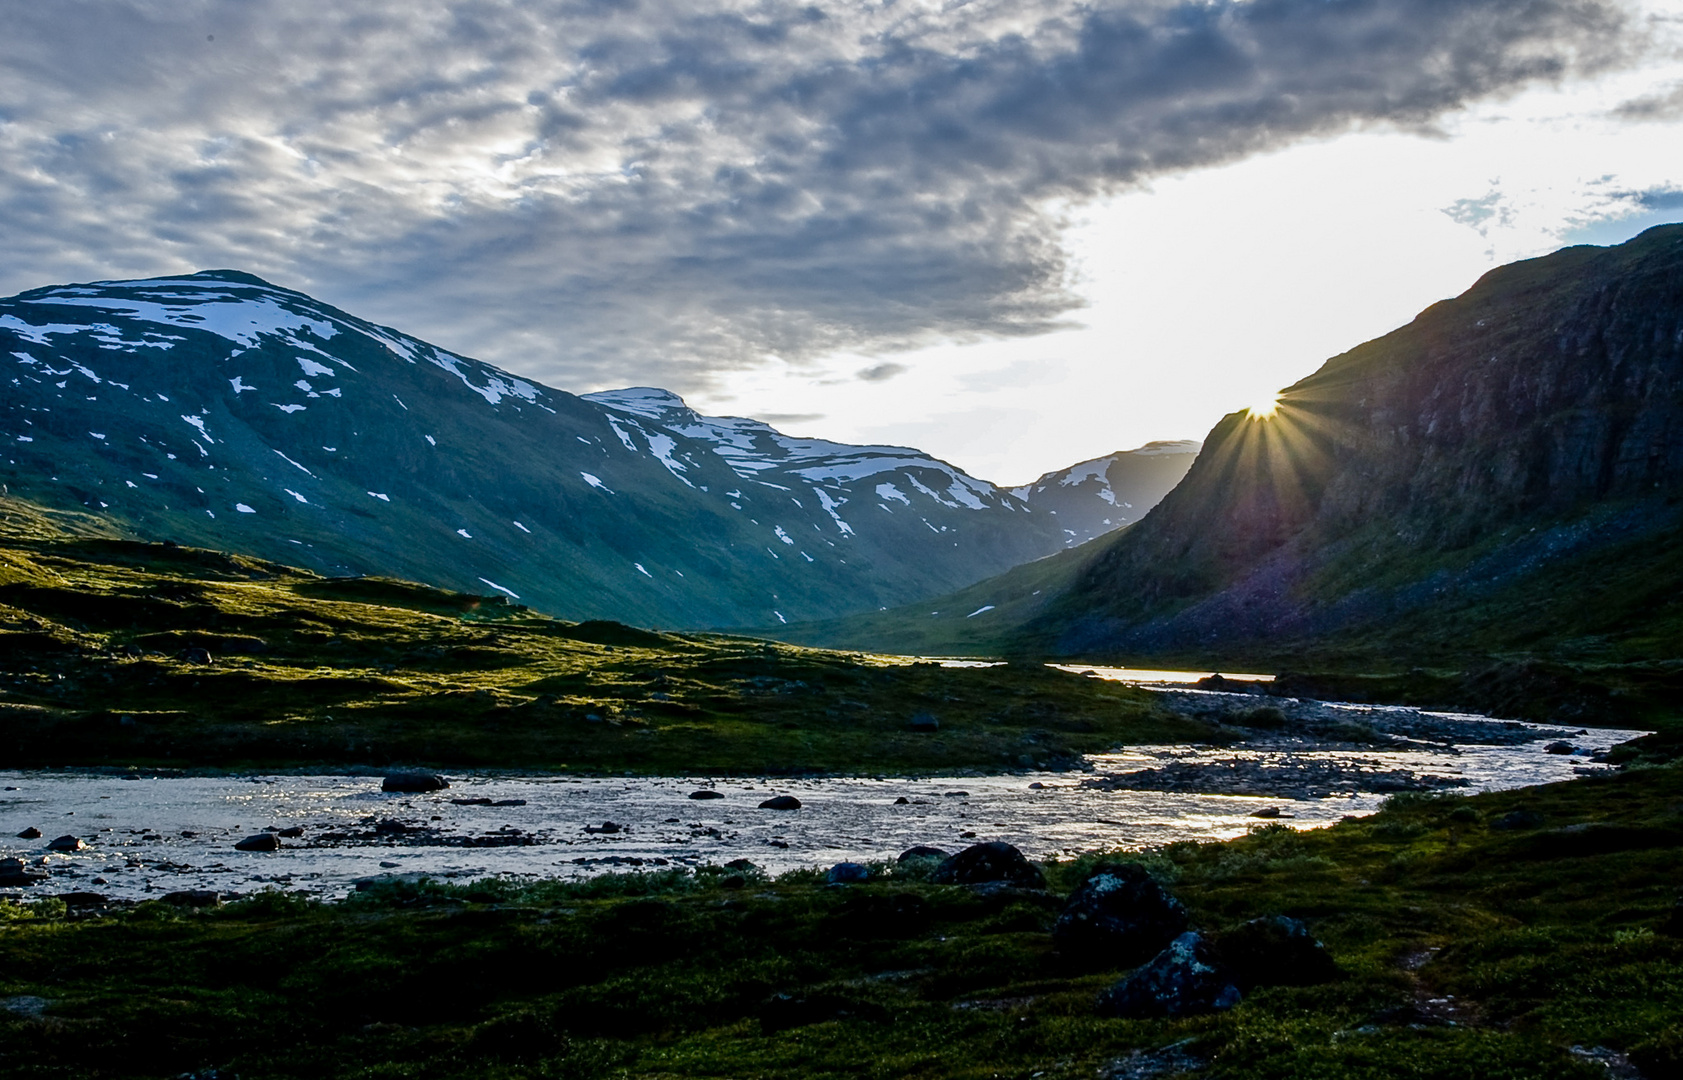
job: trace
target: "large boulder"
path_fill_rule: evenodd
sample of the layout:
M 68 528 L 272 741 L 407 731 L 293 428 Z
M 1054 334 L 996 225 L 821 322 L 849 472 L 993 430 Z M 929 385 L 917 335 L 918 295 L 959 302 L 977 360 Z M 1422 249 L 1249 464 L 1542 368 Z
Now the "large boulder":
M 977 884 L 1000 882 L 1019 888 L 1040 889 L 1045 888 L 1045 880 L 1040 870 L 1026 859 L 1019 849 L 1005 842 L 988 842 L 973 845 L 946 859 L 937 867 L 930 879 L 935 884 Z
M 39 839 L 44 834 L 37 828 L 32 826 L 26 828 L 18 833 L 17 837 L 21 839 Z
M 1277 985 L 1298 986 L 1325 983 L 1337 977 L 1337 967 L 1323 945 L 1312 936 L 1302 921 L 1282 915 L 1254 919 L 1215 937 L 1215 954 L 1240 990 L 1247 992 L 1256 987 Z
M 841 862 L 831 867 L 826 874 L 826 881 L 830 884 L 851 884 L 864 882 L 870 878 L 869 868 L 862 864 L 854 862 Z
M 252 852 L 273 852 L 282 848 L 278 837 L 274 833 L 264 832 L 252 835 L 236 843 L 234 847 L 238 850 Z
M 950 853 L 942 849 L 925 845 L 915 845 L 900 853 L 896 859 L 897 863 L 903 863 L 916 859 L 947 859 Z
M 67 834 L 54 839 L 48 845 L 48 850 L 56 852 L 74 852 L 83 850 L 87 845 L 79 838 L 73 835 Z
M 1149 962 L 1099 995 L 1097 1009 L 1100 1015 L 1125 1018 L 1179 1017 L 1206 1013 L 1233 1007 L 1241 1000 L 1241 991 L 1220 961 L 1210 943 L 1196 931 L 1188 931 L 1175 938 L 1170 945 Z
M 1134 965 L 1157 954 L 1188 927 L 1185 907 L 1136 863 L 1106 863 L 1094 868 L 1072 894 L 1052 931 L 1053 941 L 1062 954 L 1104 966 Z
M 387 774 L 382 783 L 382 791 L 394 793 L 423 793 L 449 788 L 449 782 L 441 776 L 421 771 L 403 771 Z
M 769 798 L 758 804 L 758 808 L 773 810 L 800 810 L 802 805 L 798 798 L 788 795 L 782 795 Z

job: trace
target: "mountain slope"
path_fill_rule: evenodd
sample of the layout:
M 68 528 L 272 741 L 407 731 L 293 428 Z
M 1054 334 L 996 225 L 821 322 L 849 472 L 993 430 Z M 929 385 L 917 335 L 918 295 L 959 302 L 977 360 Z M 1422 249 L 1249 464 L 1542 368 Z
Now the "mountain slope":
M 887 607 L 961 586 L 1061 548 L 1064 539 L 1053 515 L 1032 512 L 1021 499 L 916 450 L 790 438 L 755 420 L 700 417 L 667 391 L 639 388 L 580 397 L 533 383 L 235 271 L 212 271 L 185 277 L 43 288 L 0 301 L 0 369 L 9 385 L 0 416 L 0 478 L 13 492 L 54 508 L 93 511 L 137 534 L 250 553 L 334 575 L 385 573 L 470 591 L 498 590 L 555 615 L 698 627 L 768 624 Z
M 1201 447 L 1196 441 L 1159 441 L 1131 451 L 1116 452 L 1049 473 L 1010 491 L 1024 501 L 1033 511 L 1056 514 L 1066 547 L 1073 547 L 1140 519 L 1185 476 Z
M 1579 247 L 1493 270 L 1461 297 L 1432 306 L 1404 328 L 1345 353 L 1285 391 L 1272 417 L 1234 413 L 1215 426 L 1189 474 L 1143 521 L 1119 533 L 947 596 L 790 635 L 802 641 L 856 641 L 868 623 L 883 633 L 896 622 L 927 651 L 1024 651 L 1068 656 L 1269 658 L 1286 665 L 1305 655 L 1437 659 L 1482 650 L 1623 661 L 1675 658 L 1683 653 L 1683 227 L 1672 224 L 1613 248 Z M 1031 581 L 1042 595 L 1024 604 L 1022 587 Z

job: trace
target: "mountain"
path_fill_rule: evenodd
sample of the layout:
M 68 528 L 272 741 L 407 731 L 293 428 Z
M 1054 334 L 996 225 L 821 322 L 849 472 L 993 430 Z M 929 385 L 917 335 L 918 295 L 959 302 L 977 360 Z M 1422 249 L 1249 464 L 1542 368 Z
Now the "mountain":
M 1273 414 L 1233 413 L 1212 429 L 1186 478 L 1138 524 L 1069 551 L 917 605 L 793 630 L 790 640 L 846 643 L 868 638 L 882 648 L 969 652 L 1023 651 L 1065 656 L 1254 658 L 1287 666 L 1334 656 L 1448 663 L 1475 653 L 1540 655 L 1611 663 L 1683 658 L 1683 225 L 1667 225 L 1613 248 L 1575 247 L 1490 271 L 1462 296 L 1432 306 L 1406 326 L 1339 356 L 1284 391 Z
M 1045 474 L 1028 484 L 1010 490 L 1033 510 L 1056 515 L 1066 546 L 1075 546 L 1137 520 L 1159 502 L 1186 475 L 1201 446 L 1196 441 L 1156 441 L 1132 451 L 1120 451 Z
M 12 493 L 53 508 L 95 511 L 137 535 L 242 552 L 334 575 L 388 574 L 470 591 L 494 590 L 563 618 L 613 618 L 656 626 L 725 627 L 819 618 L 894 605 L 952 589 L 1060 549 L 1066 539 L 1057 517 L 915 449 L 792 438 L 757 420 L 700 416 L 667 391 L 642 387 L 577 397 L 458 355 L 241 272 L 210 271 L 182 277 L 42 288 L 0 301 L 0 354 L 9 386 L 0 415 L 0 478 Z

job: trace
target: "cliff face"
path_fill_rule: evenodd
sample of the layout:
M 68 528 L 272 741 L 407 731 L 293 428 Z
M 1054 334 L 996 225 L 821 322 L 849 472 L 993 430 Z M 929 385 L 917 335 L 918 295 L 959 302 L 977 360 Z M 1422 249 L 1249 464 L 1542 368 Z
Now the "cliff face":
M 1284 391 L 1272 418 L 1230 414 L 1212 431 L 1186 479 L 1137 526 L 1116 538 L 1023 637 L 1061 652 L 1146 651 L 1325 633 L 1400 617 L 1437 604 L 1531 588 L 1538 604 L 1572 604 L 1578 598 L 1550 595 L 1549 568 L 1617 547 L 1624 559 L 1672 546 L 1683 474 L 1683 224 L 1656 228 L 1617 248 L 1573 248 L 1490 272 L 1465 294 L 1427 309 L 1409 325 L 1329 361 L 1318 372 Z

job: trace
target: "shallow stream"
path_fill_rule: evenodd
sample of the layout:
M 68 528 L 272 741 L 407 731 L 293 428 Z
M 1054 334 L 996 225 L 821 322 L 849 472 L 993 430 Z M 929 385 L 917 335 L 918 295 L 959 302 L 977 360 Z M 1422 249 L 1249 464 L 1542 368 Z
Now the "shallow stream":
M 1311 827 L 1375 810 L 1399 775 L 1457 784 L 1468 793 L 1552 782 L 1603 768 L 1584 755 L 1643 733 L 1600 729 L 1577 736 L 1578 756 L 1545 751 L 1562 730 L 1396 709 L 1399 726 L 1440 717 L 1462 733 L 1456 745 L 1409 742 L 1405 748 L 1333 748 L 1278 744 L 1229 747 L 1140 747 L 1087 759 L 1088 772 L 913 778 L 718 779 L 452 775 L 450 788 L 425 795 L 384 794 L 378 776 L 319 775 L 122 777 L 66 772 L 0 772 L 0 857 L 17 856 L 53 875 L 29 893 L 88 891 L 129 899 L 199 889 L 241 893 L 275 887 L 342 896 L 364 877 L 420 872 L 461 881 L 488 875 L 537 877 L 750 860 L 769 872 L 888 858 L 918 843 L 953 851 L 979 840 L 1005 840 L 1035 859 L 1112 847 L 1141 848 L 1175 841 L 1226 839 L 1243 833 L 1273 809 L 1293 827 Z M 1164 768 L 1291 775 L 1307 767 L 1346 778 L 1344 791 L 1280 789 L 1269 795 L 1207 794 L 1183 790 L 1127 790 L 1128 774 Z M 263 830 L 302 829 L 272 854 L 236 851 L 235 842 Z M 89 846 L 76 853 L 49 853 L 46 844 L 62 834 L 80 837 Z M 790 812 L 757 809 L 762 799 L 794 794 L 803 806 Z M 39 840 L 13 839 L 28 826 L 42 831 Z M 1370 721 L 1387 710 L 1362 709 Z M 702 789 L 723 797 L 692 799 Z

